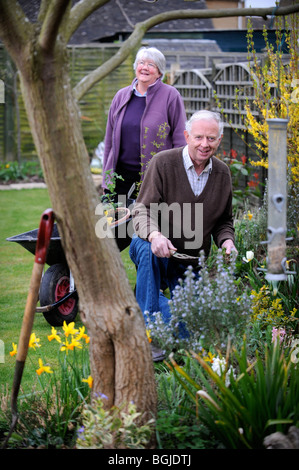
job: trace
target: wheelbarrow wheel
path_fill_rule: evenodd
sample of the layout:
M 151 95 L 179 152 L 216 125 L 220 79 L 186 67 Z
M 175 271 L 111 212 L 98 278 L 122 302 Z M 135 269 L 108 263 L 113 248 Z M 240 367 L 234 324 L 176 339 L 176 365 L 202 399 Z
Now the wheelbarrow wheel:
M 44 274 L 41 282 L 39 296 L 41 307 L 54 304 L 60 300 L 69 293 L 70 281 L 70 276 L 68 267 L 62 264 L 55 264 L 50 266 Z M 78 310 L 78 298 L 77 296 L 69 298 L 64 302 L 58 306 L 54 307 L 48 312 L 43 312 L 44 317 L 49 324 L 53 326 L 62 326 L 64 321 L 68 324 L 69 323 L 75 320 Z

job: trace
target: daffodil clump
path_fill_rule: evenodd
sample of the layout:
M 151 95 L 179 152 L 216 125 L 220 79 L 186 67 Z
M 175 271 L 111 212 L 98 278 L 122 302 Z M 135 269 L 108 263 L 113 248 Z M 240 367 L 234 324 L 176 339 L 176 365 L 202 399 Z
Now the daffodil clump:
M 26 394 L 26 401 L 34 400 L 37 392 L 40 397 L 38 404 L 38 410 L 29 405 L 25 409 L 32 409 L 30 418 L 26 415 L 23 420 L 21 414 L 21 421 L 26 428 L 31 440 L 35 440 L 37 432 L 36 426 L 40 426 L 45 440 L 49 442 L 50 436 L 58 436 L 63 443 L 67 436 L 76 425 L 84 405 L 90 396 L 90 390 L 93 385 L 93 380 L 90 374 L 88 345 L 90 339 L 83 326 L 76 329 L 74 322 L 68 324 L 64 323 L 60 331 L 53 327 L 46 340 L 58 348 L 58 360 L 51 363 L 43 356 L 41 339 L 33 332 L 30 337 L 29 344 L 29 352 L 27 361 L 31 363 L 36 370 L 37 382 L 31 394 Z M 13 357 L 17 355 L 18 347 L 16 343 L 12 343 L 12 349 L 9 354 Z

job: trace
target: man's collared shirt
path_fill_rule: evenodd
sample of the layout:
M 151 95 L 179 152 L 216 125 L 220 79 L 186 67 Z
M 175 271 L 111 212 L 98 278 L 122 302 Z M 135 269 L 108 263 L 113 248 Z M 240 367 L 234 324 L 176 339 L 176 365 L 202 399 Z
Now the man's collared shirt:
M 195 170 L 194 165 L 189 155 L 188 150 L 188 146 L 186 145 L 183 150 L 183 159 L 184 165 L 190 185 L 193 191 L 196 196 L 200 195 L 204 188 L 206 184 L 210 174 L 212 170 L 212 161 L 211 157 L 208 164 L 199 176 Z

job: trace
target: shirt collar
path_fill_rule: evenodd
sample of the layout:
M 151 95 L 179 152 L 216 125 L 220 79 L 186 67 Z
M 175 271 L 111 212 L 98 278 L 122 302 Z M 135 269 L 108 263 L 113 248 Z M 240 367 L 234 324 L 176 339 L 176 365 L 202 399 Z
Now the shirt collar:
M 136 86 L 137 84 L 137 80 L 133 85 L 134 94 L 137 96 L 142 97 L 146 96 L 147 94 L 147 93 L 146 91 L 143 95 L 137 90 Z
M 188 146 L 186 145 L 183 150 L 183 158 L 185 169 L 188 170 L 195 167 L 189 155 L 188 148 Z M 208 163 L 202 172 L 209 172 L 209 174 L 212 170 L 212 158 L 210 158 Z
M 133 82 L 133 91 L 136 96 L 143 97 L 147 96 L 148 90 L 143 95 L 138 91 L 136 87 L 137 85 L 137 78 L 135 78 Z M 159 77 L 153 84 L 149 85 L 148 89 L 152 88 L 153 87 L 159 82 L 161 82 L 161 77 Z

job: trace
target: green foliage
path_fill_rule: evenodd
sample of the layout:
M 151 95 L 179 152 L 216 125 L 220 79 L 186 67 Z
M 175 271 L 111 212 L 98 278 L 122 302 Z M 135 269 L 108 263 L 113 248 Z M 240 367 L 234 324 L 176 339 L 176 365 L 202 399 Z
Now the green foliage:
M 224 151 L 222 156 L 218 157 L 227 164 L 230 170 L 232 181 L 233 197 L 232 202 L 234 214 L 237 214 L 238 210 L 243 210 L 245 204 L 249 197 L 252 196 L 261 197 L 261 192 L 259 188 L 260 183 L 258 179 L 259 175 L 253 170 L 252 166 L 248 164 L 245 154 L 238 158 L 238 153 L 232 148 L 229 155 Z M 240 183 L 244 178 L 246 183 L 244 187 L 240 187 Z
M 193 417 L 189 415 L 189 417 L 184 416 L 171 410 L 164 410 L 159 411 L 156 425 L 157 447 L 161 449 L 204 449 L 215 446 L 210 440 L 209 432 L 205 426 Z
M 185 388 L 177 381 L 175 376 L 169 369 L 167 362 L 164 364 L 156 364 L 156 378 L 158 398 L 158 410 L 156 426 L 157 447 L 161 449 L 202 449 L 215 447 L 216 443 L 212 439 L 208 428 L 195 417 L 190 403 L 190 399 L 187 394 Z M 187 358 L 186 363 L 186 370 L 191 374 L 190 370 L 192 365 L 191 361 Z M 183 361 L 186 357 L 182 351 L 176 354 Z
M 30 177 L 35 176 L 39 178 L 43 178 L 43 174 L 40 165 L 38 161 L 29 161 L 20 163 L 13 161 L 15 162 L 0 163 L 0 181 L 12 181 L 25 180 Z
M 235 245 L 241 258 L 245 257 L 247 251 L 253 251 L 255 255 L 259 254 L 259 260 L 265 253 L 264 247 L 261 245 L 261 241 L 265 240 L 267 229 L 267 214 L 263 206 L 250 207 L 249 205 L 245 204 L 242 213 L 240 210 L 239 216 L 235 221 Z
M 82 420 L 83 424 L 78 431 L 77 448 L 82 449 L 118 449 L 122 448 L 133 449 L 144 449 L 149 442 L 153 431 L 154 420 L 148 420 L 147 424 L 141 425 L 137 423 L 142 413 L 136 412 L 136 406 L 131 403 L 127 406 L 124 404 L 120 407 L 113 406 L 110 410 L 105 410 L 103 400 L 108 399 L 104 394 L 97 396 L 92 405 L 86 405 L 82 414 Z
M 178 383 L 185 388 L 193 403 L 195 413 L 199 420 L 204 423 L 225 448 L 236 449 L 258 449 L 263 448 L 263 441 L 267 435 L 277 431 L 286 432 L 290 425 L 299 426 L 299 378 L 298 369 L 290 350 L 284 349 L 277 340 L 266 348 L 264 361 L 257 353 L 254 361 L 249 361 L 246 352 L 246 341 L 239 355 L 236 351 L 230 356 L 222 359 L 223 367 L 216 371 L 201 357 L 194 353 L 192 360 L 199 364 L 195 366 L 197 375 L 192 377 L 172 359 L 172 369 Z
M 123 177 L 115 172 L 114 173 L 112 169 L 106 171 L 105 176 L 105 183 L 107 187 L 108 192 L 107 190 L 101 197 L 101 201 L 104 205 L 104 210 L 108 210 L 112 209 L 114 210 L 122 203 L 116 202 L 114 202 L 117 195 L 116 191 L 115 193 L 116 181 L 118 179 L 123 180 Z

